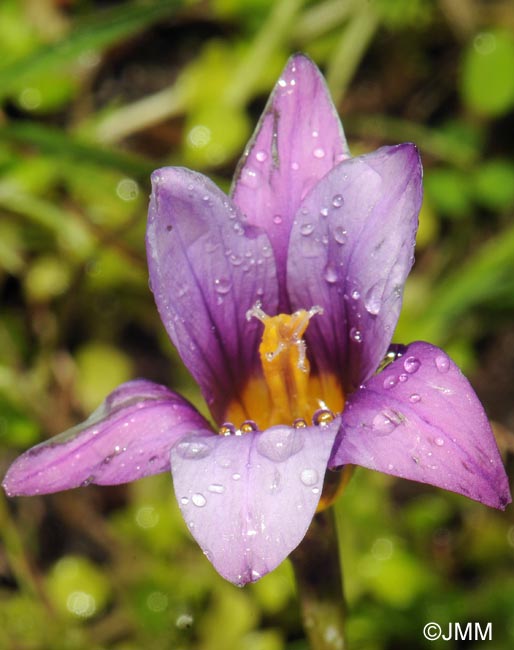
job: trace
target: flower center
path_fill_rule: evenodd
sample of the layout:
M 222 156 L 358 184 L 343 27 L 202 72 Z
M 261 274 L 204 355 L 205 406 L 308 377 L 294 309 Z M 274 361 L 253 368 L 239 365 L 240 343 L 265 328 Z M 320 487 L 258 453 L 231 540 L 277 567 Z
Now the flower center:
M 344 403 L 343 393 L 338 379 L 332 374 L 312 375 L 307 354 L 307 347 L 303 337 L 310 321 L 315 316 L 322 316 L 323 308 L 315 306 L 308 310 L 302 309 L 290 314 L 281 314 L 269 317 L 262 309 L 259 301 L 246 314 L 247 319 L 256 318 L 264 325 L 259 351 L 262 371 L 262 376 L 252 378 L 242 390 L 239 401 L 230 405 L 226 418 L 235 424 L 250 419 L 261 429 L 278 424 L 305 426 L 312 424 L 326 424 L 333 419 L 333 413 L 341 413 Z

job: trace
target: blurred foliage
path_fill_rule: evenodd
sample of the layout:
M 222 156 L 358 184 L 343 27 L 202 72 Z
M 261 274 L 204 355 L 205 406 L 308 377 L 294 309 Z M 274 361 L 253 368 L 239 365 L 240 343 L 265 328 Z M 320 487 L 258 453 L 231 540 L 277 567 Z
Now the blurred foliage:
M 512 470 L 514 415 L 514 74 L 514 6 L 510 0 L 250 0 L 103 1 L 99 0 L 3 0 L 0 7 L 0 439 L 2 472 L 19 451 L 80 421 L 117 383 L 138 375 L 170 385 L 200 404 L 200 398 L 165 335 L 148 289 L 144 249 L 145 212 L 150 170 L 164 164 L 185 164 L 210 174 L 224 189 L 282 65 L 292 51 L 305 50 L 324 69 L 354 152 L 411 139 L 421 148 L 426 174 L 416 264 L 407 285 L 397 341 L 426 338 L 445 347 L 470 375 L 495 425 L 499 444 Z M 188 535 L 173 498 L 169 476 L 158 476 L 115 488 L 90 487 L 43 498 L 6 500 L 0 495 L 0 647 L 9 650 L 159 650 L 163 649 L 305 650 L 289 563 L 242 591 L 221 580 Z M 504 650 L 514 644 L 514 524 L 511 511 L 497 513 L 452 494 L 358 470 L 337 506 L 349 607 L 348 634 L 353 650 L 425 649 L 421 630 L 427 621 L 493 622 L 492 650 Z M 464 646 L 442 641 L 431 646 L 448 650 Z

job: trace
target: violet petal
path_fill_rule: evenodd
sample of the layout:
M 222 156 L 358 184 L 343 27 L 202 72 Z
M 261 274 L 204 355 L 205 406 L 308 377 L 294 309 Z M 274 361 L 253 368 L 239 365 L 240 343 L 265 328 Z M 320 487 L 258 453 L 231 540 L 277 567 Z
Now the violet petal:
M 247 224 L 243 216 L 228 197 L 203 175 L 181 168 L 163 168 L 152 174 L 153 187 L 147 233 L 147 251 L 151 285 L 162 320 L 183 361 L 200 386 L 215 418 L 220 422 L 229 400 L 237 398 L 237 393 L 253 370 L 260 371 L 258 348 L 260 333 L 259 323 L 254 319 L 247 321 L 246 312 L 260 299 L 267 313 L 275 313 L 278 301 L 275 267 L 271 245 L 265 232 Z
M 373 374 L 387 350 L 400 312 L 404 282 L 412 265 L 417 220 L 422 194 L 420 160 L 414 144 L 405 144 L 380 149 L 375 152 L 343 162 L 322 179 L 302 203 L 292 229 L 288 256 L 287 283 L 292 309 L 298 309 L 320 304 L 325 314 L 313 320 L 306 333 L 307 346 L 319 369 L 340 374 L 345 390 L 352 391 Z
M 171 453 L 172 473 L 177 500 L 190 531 L 218 572 L 229 581 L 241 585 L 257 580 L 280 564 L 301 541 L 316 510 L 321 493 L 326 466 L 339 425 L 339 419 L 329 425 L 296 429 L 284 426 L 275 426 L 263 432 L 250 433 L 242 436 L 222 436 L 194 435 L 186 437 L 176 444 Z
M 304 196 L 323 176 L 339 162 L 350 156 L 340 121 L 323 78 L 314 63 L 304 55 L 298 54 L 290 58 L 270 97 L 254 134 L 236 171 L 233 192 L 234 201 L 248 217 L 250 223 L 263 227 L 267 232 L 274 248 L 281 285 L 284 289 L 284 281 L 288 238 L 294 216 Z M 287 305 L 282 304 L 281 311 L 287 311 Z
M 144 380 L 135 380 L 123 384 L 110 394 L 100 407 L 85 422 L 30 449 L 14 461 L 3 480 L 3 487 L 9 496 L 51 493 L 92 483 L 105 485 L 125 483 L 146 476 L 166 471 L 170 468 L 169 457 L 170 449 L 176 441 L 190 431 L 205 430 L 210 427 L 203 417 L 185 400 L 163 386 Z
M 427 343 L 417 342 L 408 346 L 403 355 L 370 380 L 348 399 L 342 418 L 342 426 L 330 465 L 355 464 L 397 476 L 433 485 L 459 493 L 490 506 L 502 509 L 511 501 L 507 477 L 488 419 L 472 387 L 458 368 L 442 350 Z

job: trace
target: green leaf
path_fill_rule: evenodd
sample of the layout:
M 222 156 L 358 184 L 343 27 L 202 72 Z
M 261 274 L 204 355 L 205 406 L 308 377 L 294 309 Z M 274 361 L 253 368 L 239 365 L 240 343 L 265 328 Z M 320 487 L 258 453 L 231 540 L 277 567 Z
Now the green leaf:
M 461 92 L 465 103 L 473 110 L 487 116 L 497 116 L 505 113 L 514 106 L 514 36 L 509 32 L 498 30 L 477 34 L 465 52 L 462 64 L 461 85 Z
M 514 164 L 508 160 L 497 159 L 487 161 L 481 164 L 474 174 L 473 192 L 477 201 L 485 207 L 495 211 L 500 211 L 507 210 L 514 205 Z
M 76 137 L 59 130 L 33 122 L 28 121 L 9 124 L 0 128 L 0 140 L 32 145 L 44 153 L 53 155 L 59 158 L 62 165 L 62 158 L 68 161 L 76 161 L 119 170 L 138 179 L 147 179 L 155 167 L 155 163 L 150 162 L 139 156 L 105 149 L 97 145 L 91 144 Z
M 92 50 L 102 50 L 120 40 L 138 32 L 167 15 L 174 13 L 182 4 L 181 0 L 158 0 L 150 4 L 142 4 L 138 2 L 124 3 L 110 9 L 95 12 L 93 17 L 83 21 L 66 37 L 56 42 L 39 47 L 28 55 L 11 63 L 0 69 L 0 99 L 7 96 L 23 82 L 56 69 L 62 69 L 63 65 L 73 63 L 79 55 Z

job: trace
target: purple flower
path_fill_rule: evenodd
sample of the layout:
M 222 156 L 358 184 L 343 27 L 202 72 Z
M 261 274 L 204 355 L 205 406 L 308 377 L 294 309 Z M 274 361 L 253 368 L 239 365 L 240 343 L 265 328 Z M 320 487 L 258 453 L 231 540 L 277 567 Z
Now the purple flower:
M 28 451 L 13 463 L 2 484 L 9 495 L 48 493 L 91 483 L 117 484 L 171 469 L 178 503 L 192 535 L 221 575 L 238 585 L 253 581 L 275 568 L 301 541 L 320 502 L 326 469 L 355 464 L 455 491 L 493 507 L 504 508 L 510 500 L 508 483 L 488 420 L 470 385 L 444 351 L 421 341 L 396 350 L 389 365 L 376 373 L 389 347 L 399 313 L 404 283 L 412 265 L 417 219 L 422 197 L 422 169 L 417 150 L 411 143 L 385 148 L 351 159 L 338 117 L 317 68 L 305 56 L 293 56 L 279 80 L 236 173 L 230 198 L 203 175 L 183 168 L 164 168 L 154 173 L 146 243 L 151 283 L 161 318 L 180 355 L 201 388 L 216 424 L 214 428 L 184 399 L 162 386 L 141 379 L 122 384 L 86 422 Z M 330 494 L 324 493 L 322 507 L 330 501 Z

